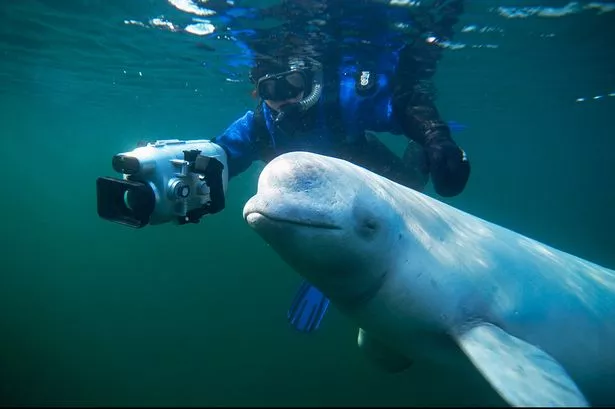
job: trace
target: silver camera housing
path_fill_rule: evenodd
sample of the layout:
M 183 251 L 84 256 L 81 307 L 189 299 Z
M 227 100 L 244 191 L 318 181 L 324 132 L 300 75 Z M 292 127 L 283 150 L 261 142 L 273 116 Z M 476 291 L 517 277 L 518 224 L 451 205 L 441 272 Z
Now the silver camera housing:
M 113 157 L 112 166 L 115 171 L 123 174 L 123 182 L 118 179 L 98 178 L 99 215 L 106 219 L 135 227 L 142 227 L 146 224 L 155 225 L 175 221 L 181 224 L 189 222 L 197 222 L 200 216 L 191 221 L 190 212 L 207 208 L 213 201 L 222 199 L 223 206 L 228 183 L 227 155 L 223 148 L 209 140 L 189 140 L 168 139 L 156 141 L 127 152 L 118 154 Z M 207 180 L 213 165 L 217 172 L 216 180 Z M 122 189 L 125 208 L 121 208 L 119 194 Z M 223 197 L 211 197 L 221 193 Z M 205 210 L 201 215 L 209 213 Z

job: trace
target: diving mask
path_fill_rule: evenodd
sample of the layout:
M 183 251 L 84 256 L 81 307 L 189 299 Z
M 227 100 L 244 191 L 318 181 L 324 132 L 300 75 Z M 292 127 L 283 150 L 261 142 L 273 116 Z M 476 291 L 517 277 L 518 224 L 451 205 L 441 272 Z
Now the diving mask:
M 294 69 L 285 72 L 274 74 L 269 74 L 257 80 L 257 86 L 256 86 L 259 97 L 265 100 L 278 101 L 283 101 L 297 97 L 301 92 L 305 91 L 307 82 L 306 74 L 301 70 Z

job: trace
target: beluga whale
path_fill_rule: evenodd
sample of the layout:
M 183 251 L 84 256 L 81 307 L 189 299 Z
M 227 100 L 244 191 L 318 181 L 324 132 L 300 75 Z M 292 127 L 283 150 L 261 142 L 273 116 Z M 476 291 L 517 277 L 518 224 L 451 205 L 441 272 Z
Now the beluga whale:
M 398 184 L 347 161 L 307 152 L 292 152 L 281 155 L 267 164 L 259 176 L 257 192 L 244 206 L 243 214 L 246 221 L 292 269 L 325 294 L 336 308 L 359 327 L 358 344 L 371 360 L 390 373 L 401 373 L 418 361 L 452 370 L 458 356 L 474 376 L 478 375 L 510 406 L 598 406 L 615 404 L 615 271 L 577 257 L 460 210 L 434 198 Z

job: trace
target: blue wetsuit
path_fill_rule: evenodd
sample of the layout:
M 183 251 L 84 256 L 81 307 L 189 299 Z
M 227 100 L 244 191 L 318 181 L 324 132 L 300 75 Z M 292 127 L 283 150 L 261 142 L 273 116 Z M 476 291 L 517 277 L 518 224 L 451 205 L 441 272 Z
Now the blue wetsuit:
M 354 93 L 354 79 L 349 72 L 340 83 L 337 97 L 343 106 L 333 108 L 326 98 L 322 98 L 317 105 L 310 109 L 308 121 L 300 130 L 289 136 L 273 124 L 274 111 L 264 103 L 260 107 L 269 138 L 268 144 L 270 149 L 266 152 L 258 149 L 255 132 L 255 111 L 249 111 L 229 126 L 215 141 L 227 151 L 230 178 L 246 170 L 253 161 L 262 160 L 266 161 L 285 152 L 303 150 L 339 157 L 341 146 L 354 143 L 359 144 L 363 142 L 363 135 L 366 130 L 400 133 L 401 129 L 393 117 L 391 106 L 391 91 L 384 74 L 379 74 L 379 83 L 382 87 L 373 95 L 367 98 L 363 98 Z M 331 120 L 334 115 L 344 126 L 344 135 L 336 134 L 336 130 L 331 127 Z M 354 119 L 361 118 L 360 122 Z

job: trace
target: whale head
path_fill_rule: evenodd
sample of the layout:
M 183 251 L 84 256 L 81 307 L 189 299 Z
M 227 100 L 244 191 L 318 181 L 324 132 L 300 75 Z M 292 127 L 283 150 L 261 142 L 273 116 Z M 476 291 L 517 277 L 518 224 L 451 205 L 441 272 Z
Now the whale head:
M 361 168 L 344 161 L 304 152 L 282 154 L 268 164 L 259 177 L 257 193 L 245 204 L 243 213 L 246 221 L 289 265 L 331 299 L 346 302 L 357 301 L 376 291 L 392 268 L 397 258 L 393 256 L 396 251 L 397 242 L 402 239 L 404 222 L 387 199 L 389 195 L 382 187 L 374 186 L 374 180 L 364 179 L 369 174 Z

